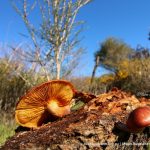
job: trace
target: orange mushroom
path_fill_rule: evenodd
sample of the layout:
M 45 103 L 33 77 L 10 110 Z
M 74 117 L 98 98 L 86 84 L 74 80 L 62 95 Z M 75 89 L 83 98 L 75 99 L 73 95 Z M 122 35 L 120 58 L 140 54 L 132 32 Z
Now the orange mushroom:
M 35 128 L 42 125 L 42 124 L 46 122 L 46 120 L 50 120 L 55 117 L 62 117 L 70 113 L 70 111 L 73 95 L 74 97 L 75 90 L 73 86 L 70 82 L 62 80 L 53 80 L 33 88 L 25 95 L 20 99 L 16 107 L 15 116 L 16 122 L 22 126 L 31 128 Z
M 124 124 L 120 122 L 116 124 L 118 128 L 124 131 L 129 132 L 137 133 L 143 131 L 145 128 L 150 126 L 150 107 L 148 106 L 143 106 L 145 107 L 141 107 L 137 108 L 130 113 L 128 118 L 126 124 Z

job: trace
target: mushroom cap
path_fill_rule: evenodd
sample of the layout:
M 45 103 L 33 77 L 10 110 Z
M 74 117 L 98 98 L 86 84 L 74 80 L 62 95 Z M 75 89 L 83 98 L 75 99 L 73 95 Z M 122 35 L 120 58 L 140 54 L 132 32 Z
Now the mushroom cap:
M 61 117 L 69 113 L 70 104 L 75 92 L 73 85 L 70 82 L 62 80 L 53 80 L 42 84 L 38 86 L 33 88 L 29 91 L 21 98 L 17 104 L 15 112 L 15 116 L 16 122 L 22 126 L 31 128 L 41 126 L 48 118 L 49 120 L 53 118 L 52 116 Z
M 150 126 L 150 107 L 146 106 L 142 107 L 140 107 L 131 112 L 128 118 L 127 123 L 127 127 L 132 130 L 136 130 L 134 131 L 142 129 L 148 126 Z

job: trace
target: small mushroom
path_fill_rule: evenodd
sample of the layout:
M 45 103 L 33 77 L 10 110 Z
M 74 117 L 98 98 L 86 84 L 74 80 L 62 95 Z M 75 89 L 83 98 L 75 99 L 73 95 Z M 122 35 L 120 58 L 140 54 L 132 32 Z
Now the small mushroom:
M 150 126 L 150 107 L 148 106 L 143 106 L 145 107 L 141 107 L 137 108 L 130 113 L 126 123 L 126 125 L 122 123 L 119 122 L 117 125 L 118 128 L 124 131 L 136 133 L 136 132 L 140 132 L 144 130 L 146 126 L 147 127 Z
M 74 97 L 75 90 L 73 86 L 70 82 L 62 80 L 54 80 L 45 83 L 32 89 L 20 99 L 16 107 L 15 116 L 16 122 L 22 126 L 30 128 L 35 128 L 40 126 L 48 120 L 50 120 L 57 117 L 62 117 L 70 113 L 70 111 L 73 95 Z
M 127 127 L 130 131 L 135 132 L 141 131 L 146 127 L 150 126 L 150 107 L 146 106 L 144 107 L 140 107 L 131 112 L 126 123 Z

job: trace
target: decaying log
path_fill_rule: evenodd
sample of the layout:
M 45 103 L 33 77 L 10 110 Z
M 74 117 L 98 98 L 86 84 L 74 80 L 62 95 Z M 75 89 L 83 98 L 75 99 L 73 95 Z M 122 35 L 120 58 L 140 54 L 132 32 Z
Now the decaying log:
M 59 149 L 66 150 L 72 150 L 77 149 L 81 150 L 92 149 L 103 149 L 107 150 L 116 149 L 124 149 L 128 150 L 133 149 L 140 150 L 144 149 L 148 149 L 148 144 L 150 144 L 150 130 L 147 126 L 143 132 L 137 134 L 125 132 L 117 128 L 116 125 L 119 122 L 125 123 L 130 112 L 134 109 L 140 106 L 149 105 L 150 101 L 147 99 L 138 100 L 135 96 L 126 93 L 116 89 L 114 90 L 96 97 L 91 100 L 83 107 L 79 110 L 75 111 L 63 118 L 50 123 L 44 125 L 39 128 L 28 131 L 21 131 L 15 134 L 14 136 L 7 140 L 3 147 L 0 149 L 5 150 L 26 150 L 31 149 L 44 150 L 48 149 L 61 150 Z

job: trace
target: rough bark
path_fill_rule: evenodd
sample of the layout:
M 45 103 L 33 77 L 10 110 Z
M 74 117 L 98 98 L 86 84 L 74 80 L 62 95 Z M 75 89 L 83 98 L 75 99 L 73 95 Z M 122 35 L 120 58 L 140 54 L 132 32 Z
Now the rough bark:
M 125 123 L 129 113 L 133 109 L 140 106 L 149 105 L 150 103 L 149 99 L 144 99 L 138 100 L 133 96 L 117 90 L 115 90 L 108 93 L 103 94 L 91 100 L 90 99 L 83 101 L 88 103 L 84 107 L 77 111 L 73 112 L 69 115 L 64 118 L 55 121 L 42 126 L 39 129 L 27 131 L 21 131 L 6 141 L 5 145 L 0 149 L 5 150 L 24 150 L 31 149 L 46 150 L 50 149 L 55 150 L 72 150 L 77 149 L 81 150 L 92 149 L 106 149 L 104 150 L 118 149 L 116 150 L 123 149 L 129 150 L 133 149 L 138 150 L 148 149 L 148 143 L 150 143 L 150 133 L 149 128 L 145 128 L 145 130 L 141 133 L 135 134 L 122 131 L 117 128 L 116 125 L 119 121 Z

